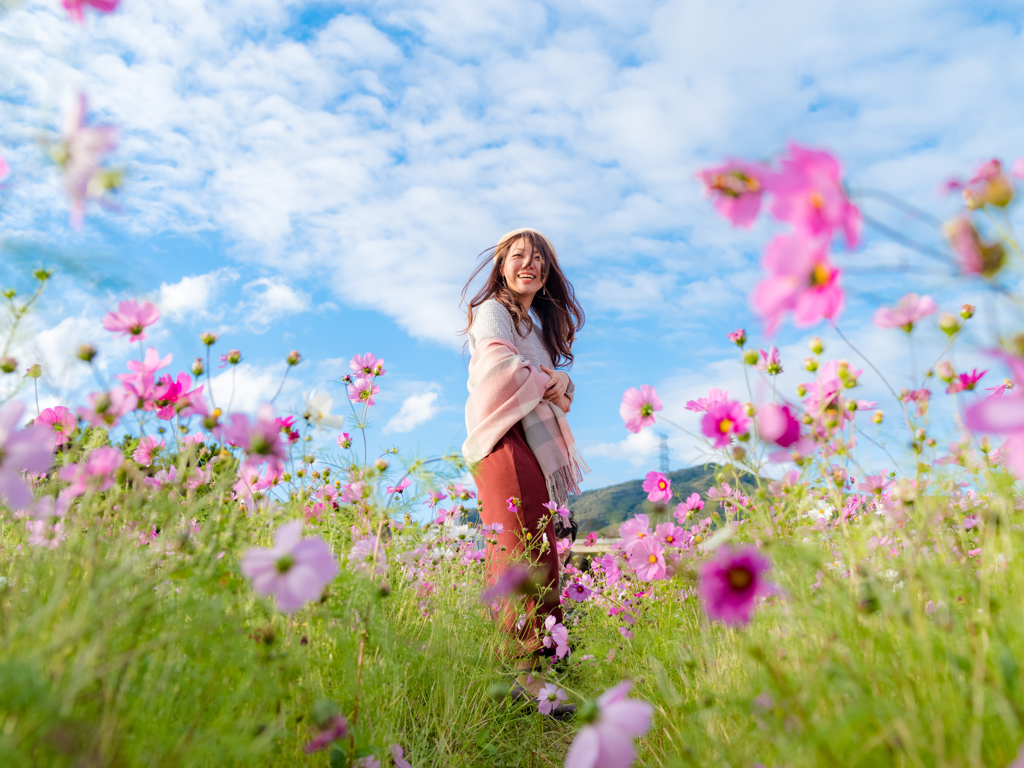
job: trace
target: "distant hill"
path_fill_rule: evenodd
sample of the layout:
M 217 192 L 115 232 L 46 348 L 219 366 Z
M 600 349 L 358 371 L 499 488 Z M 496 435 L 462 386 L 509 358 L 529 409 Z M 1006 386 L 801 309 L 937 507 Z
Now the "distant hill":
M 670 504 L 668 509 L 657 513 L 642 488 L 643 480 L 639 479 L 615 485 L 586 491 L 570 500 L 569 504 L 579 525 L 579 536 L 592 532 L 616 537 L 618 526 L 629 517 L 639 513 L 645 513 L 651 516 L 652 522 L 663 522 L 670 519 L 677 501 Z M 668 473 L 674 493 L 684 499 L 694 492 L 704 495 L 709 487 L 716 485 L 715 473 L 719 468 L 718 464 L 711 463 Z M 753 486 L 753 477 L 748 480 Z

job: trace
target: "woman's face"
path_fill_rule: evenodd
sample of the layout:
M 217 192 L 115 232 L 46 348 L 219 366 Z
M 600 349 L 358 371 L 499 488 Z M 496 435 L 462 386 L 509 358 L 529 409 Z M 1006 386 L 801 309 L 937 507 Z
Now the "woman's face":
M 529 307 L 535 294 L 543 287 L 545 265 L 539 252 L 534 252 L 532 244 L 527 238 L 519 238 L 511 247 L 505 258 L 502 269 L 506 284 L 519 297 L 520 301 L 525 307 Z

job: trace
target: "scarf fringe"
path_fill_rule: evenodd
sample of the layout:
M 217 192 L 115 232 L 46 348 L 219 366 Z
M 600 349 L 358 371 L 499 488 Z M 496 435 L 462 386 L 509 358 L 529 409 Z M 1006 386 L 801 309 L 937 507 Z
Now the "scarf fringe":
M 569 495 L 580 495 L 579 484 L 591 470 L 573 443 L 569 451 L 569 465 L 558 468 L 546 479 L 546 483 L 550 498 L 563 506 L 567 506 Z

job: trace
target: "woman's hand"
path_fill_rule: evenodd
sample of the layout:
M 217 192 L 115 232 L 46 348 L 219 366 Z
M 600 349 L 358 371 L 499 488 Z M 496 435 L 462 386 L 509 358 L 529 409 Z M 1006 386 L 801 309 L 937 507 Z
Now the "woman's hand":
M 563 412 L 568 413 L 571 403 L 571 399 L 566 394 L 566 390 L 569 384 L 569 376 L 563 371 L 558 371 L 542 365 L 541 370 L 550 376 L 543 398 L 557 405 Z

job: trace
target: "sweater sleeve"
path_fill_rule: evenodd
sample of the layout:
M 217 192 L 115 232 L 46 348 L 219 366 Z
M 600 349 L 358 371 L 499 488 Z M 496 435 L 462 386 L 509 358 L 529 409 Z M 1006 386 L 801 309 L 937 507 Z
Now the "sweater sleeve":
M 475 312 L 469 335 L 470 354 L 474 353 L 477 346 L 485 340 L 495 338 L 503 340 L 519 349 L 519 342 L 515 333 L 512 318 L 507 309 L 496 300 L 490 299 L 479 306 Z

